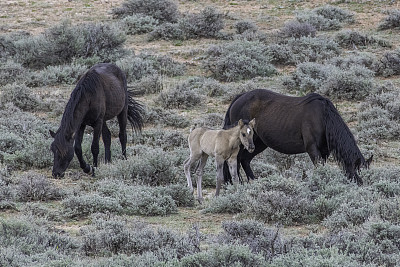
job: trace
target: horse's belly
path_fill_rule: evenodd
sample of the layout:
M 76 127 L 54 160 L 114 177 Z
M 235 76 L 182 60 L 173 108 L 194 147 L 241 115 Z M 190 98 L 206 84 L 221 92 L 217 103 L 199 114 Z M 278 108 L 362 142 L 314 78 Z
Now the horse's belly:
M 279 138 L 281 139 L 275 138 L 269 138 L 264 141 L 265 144 L 269 147 L 279 152 L 286 154 L 297 154 L 306 152 L 305 149 L 303 140 L 300 138 L 295 138 L 291 137 L 293 138 Z

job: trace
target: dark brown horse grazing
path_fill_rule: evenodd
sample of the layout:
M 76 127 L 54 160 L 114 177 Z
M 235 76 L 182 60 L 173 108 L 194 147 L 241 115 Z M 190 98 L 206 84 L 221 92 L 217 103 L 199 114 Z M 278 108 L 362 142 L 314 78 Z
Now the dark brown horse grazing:
M 316 93 L 312 93 L 303 97 L 295 97 L 282 95 L 265 89 L 257 89 L 238 95 L 231 103 L 226 113 L 224 127 L 240 119 L 250 119 L 255 118 L 257 122 L 255 129 L 254 140 L 255 150 L 251 153 L 241 148 L 238 157 L 238 169 L 241 163 L 248 179 L 255 179 L 254 175 L 250 167 L 250 163 L 253 158 L 268 147 L 285 154 L 295 154 L 307 152 L 313 163 L 316 164 L 320 161 L 325 162 L 331 153 L 334 157 L 343 167 L 349 179 L 353 179 L 361 186 L 362 180 L 357 173 L 360 167 L 368 167 L 373 158 L 365 160 L 358 147 L 353 135 L 330 100 Z M 230 175 L 225 165 L 224 172 L 225 181 L 230 181 Z
M 117 116 L 120 130 L 119 135 L 123 156 L 126 157 L 126 147 L 127 139 L 126 128 L 128 119 L 134 129 L 140 131 L 143 125 L 142 112 L 143 114 L 143 107 L 133 99 L 127 89 L 126 77 L 120 68 L 115 65 L 107 63 L 102 63 L 94 66 L 83 75 L 74 89 L 66 106 L 61 122 L 61 124 L 57 132 L 49 131 L 54 140 L 51 145 L 51 149 L 54 155 L 54 161 L 52 173 L 54 177 L 63 176 L 65 171 L 73 158 L 75 151 L 81 167 L 85 173 L 94 173 L 94 169 L 83 159 L 81 145 L 85 128 L 88 125 L 93 127 L 93 139 L 91 147 L 91 151 L 93 155 L 93 165 L 97 168 L 99 149 L 99 139 L 101 135 L 105 146 L 105 162 L 109 162 L 111 158 L 110 145 L 111 147 L 111 134 L 105 122 Z

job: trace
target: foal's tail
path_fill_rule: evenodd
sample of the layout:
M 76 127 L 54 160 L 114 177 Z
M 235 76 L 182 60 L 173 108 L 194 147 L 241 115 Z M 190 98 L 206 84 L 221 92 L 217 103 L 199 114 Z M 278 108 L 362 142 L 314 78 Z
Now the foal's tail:
M 355 138 L 346 124 L 331 101 L 325 98 L 326 106 L 325 104 L 326 138 L 327 144 L 329 152 L 333 154 L 334 158 L 342 165 L 349 179 L 355 179 L 358 184 L 362 184 L 362 180 L 357 174 L 357 172 L 361 166 L 365 165 L 365 160 L 358 147 Z

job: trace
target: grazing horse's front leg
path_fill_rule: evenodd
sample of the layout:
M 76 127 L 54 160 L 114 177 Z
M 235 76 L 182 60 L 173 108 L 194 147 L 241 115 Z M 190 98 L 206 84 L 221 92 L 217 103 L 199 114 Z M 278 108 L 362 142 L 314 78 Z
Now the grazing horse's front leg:
M 104 122 L 102 128 L 102 137 L 105 149 L 105 162 L 108 163 L 111 161 L 111 134 L 106 124 L 106 122 Z
M 82 150 L 82 146 L 81 146 L 86 125 L 82 124 L 77 132 L 75 136 L 74 149 L 81 167 L 85 173 L 90 173 L 92 170 L 91 166 L 85 162 L 84 158 L 83 160 Z
M 99 146 L 99 141 L 101 134 L 101 130 L 103 125 L 103 121 L 102 120 L 98 120 L 94 126 L 93 129 L 93 138 L 91 147 L 91 151 L 93 156 L 93 166 L 96 167 L 98 166 L 98 162 Z M 93 177 L 94 175 L 94 170 L 93 172 Z

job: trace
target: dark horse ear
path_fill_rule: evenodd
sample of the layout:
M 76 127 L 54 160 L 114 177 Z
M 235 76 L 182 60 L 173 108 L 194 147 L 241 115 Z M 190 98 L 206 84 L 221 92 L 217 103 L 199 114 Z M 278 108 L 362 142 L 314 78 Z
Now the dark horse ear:
M 49 132 L 51 136 L 51 137 L 55 138 L 56 133 L 51 130 L 49 130 Z

